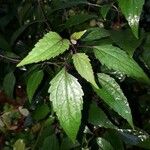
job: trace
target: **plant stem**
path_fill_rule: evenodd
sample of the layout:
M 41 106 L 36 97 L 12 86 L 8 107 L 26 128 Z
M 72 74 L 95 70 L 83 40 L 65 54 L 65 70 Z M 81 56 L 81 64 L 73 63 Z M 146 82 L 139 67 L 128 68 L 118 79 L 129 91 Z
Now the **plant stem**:
M 17 63 L 21 61 L 18 59 L 11 58 L 0 54 L 0 58 L 3 58 L 13 63 Z

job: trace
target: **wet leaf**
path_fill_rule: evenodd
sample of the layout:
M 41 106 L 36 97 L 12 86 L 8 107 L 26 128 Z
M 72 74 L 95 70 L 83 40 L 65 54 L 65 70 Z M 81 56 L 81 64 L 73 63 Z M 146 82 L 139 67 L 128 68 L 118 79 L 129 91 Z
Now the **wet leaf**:
M 117 82 L 112 78 L 108 75 L 101 73 L 98 74 L 98 79 L 100 84 L 102 88 L 98 89 L 95 90 L 100 97 L 115 111 L 125 119 L 127 120 L 129 124 L 133 127 L 132 115 L 131 112 L 128 102 L 121 89 Z
M 144 3 L 144 0 L 118 0 L 119 4 L 120 9 L 121 7 L 122 12 L 125 16 L 135 36 L 138 38 L 138 30 L 140 17 Z
M 122 50 L 120 48 L 110 45 L 102 45 L 100 46 L 94 46 L 94 50 L 96 58 L 103 64 L 104 64 L 109 68 L 114 70 L 119 71 L 122 73 L 127 75 L 128 76 L 136 79 L 147 84 L 150 84 L 150 80 L 139 65 L 130 57 Z
M 81 87 L 76 78 L 71 75 L 65 71 L 64 67 L 54 78 L 50 83 L 51 85 L 49 89 L 50 96 L 50 100 L 52 101 L 54 111 L 55 111 L 61 125 L 66 133 L 71 139 L 74 142 L 76 138 L 77 132 L 78 132 L 81 120 L 81 113 L 83 100 L 82 97 L 84 94 Z
M 132 145 L 139 145 L 137 144 L 141 143 L 149 138 L 149 136 L 146 132 L 138 130 L 124 129 L 118 129 L 118 131 L 121 137 L 125 143 Z

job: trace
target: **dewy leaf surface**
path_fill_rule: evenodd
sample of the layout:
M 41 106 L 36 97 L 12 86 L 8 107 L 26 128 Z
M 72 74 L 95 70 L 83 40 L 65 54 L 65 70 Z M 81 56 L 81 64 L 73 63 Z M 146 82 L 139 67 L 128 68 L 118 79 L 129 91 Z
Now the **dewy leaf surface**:
M 41 39 L 39 41 L 28 55 L 17 65 L 18 67 L 21 66 L 32 63 L 36 63 L 42 61 L 47 60 L 51 58 L 53 58 L 57 56 L 62 53 L 68 49 L 70 44 L 69 40 L 65 39 L 62 39 L 59 34 L 58 34 L 55 32 L 50 32 L 48 33 Z
M 71 75 L 64 70 L 66 69 L 62 69 L 54 78 L 50 83 L 51 85 L 49 91 L 50 95 L 50 99 L 52 102 L 54 111 L 56 112 L 56 116 L 57 115 L 61 125 L 66 133 L 72 140 L 73 141 L 75 141 L 78 130 L 80 125 L 81 119 L 81 113 L 83 102 L 82 96 L 84 95 L 84 94 L 80 85 L 76 78 Z
M 127 120 L 129 124 L 133 127 L 132 117 L 130 108 L 128 102 L 121 89 L 117 82 L 112 78 L 110 76 L 103 73 L 99 73 L 98 75 L 98 79 L 100 84 L 102 88 L 95 90 L 100 97 L 115 111 L 125 119 Z
M 97 88 L 98 88 L 98 87 L 95 81 L 94 76 L 94 75 L 90 61 L 90 60 L 86 54 L 84 53 L 77 53 L 73 55 L 73 62 L 75 67 L 79 74 L 94 86 Z
M 140 17 L 144 3 L 144 0 L 118 0 L 119 6 L 121 8 L 122 12 L 125 16 L 135 36 L 138 37 L 138 29 Z
M 150 80 L 147 76 L 143 71 L 139 65 L 131 58 L 122 50 L 121 49 L 111 45 L 103 45 L 99 46 L 94 46 L 94 50 L 96 58 L 103 64 L 105 64 L 108 68 L 116 70 L 121 72 L 131 77 L 146 83 L 150 84 Z

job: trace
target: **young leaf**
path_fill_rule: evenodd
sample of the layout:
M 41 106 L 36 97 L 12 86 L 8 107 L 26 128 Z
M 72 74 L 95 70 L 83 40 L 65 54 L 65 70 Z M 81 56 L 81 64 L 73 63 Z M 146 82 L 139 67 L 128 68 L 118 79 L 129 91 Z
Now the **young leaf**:
M 13 150 L 25 150 L 25 144 L 23 140 L 22 139 L 18 139 L 15 143 L 13 147 Z
M 70 37 L 71 40 L 78 40 L 85 34 L 86 30 L 82 31 L 73 33 Z
M 90 106 L 89 113 L 89 119 L 88 119 L 90 123 L 91 123 L 96 126 L 107 128 L 109 128 L 116 129 L 117 127 L 111 123 L 111 122 L 101 108 L 97 107 L 96 104 L 92 103 Z
M 7 74 L 4 79 L 3 84 L 3 88 L 5 92 L 7 95 L 8 96 L 12 98 L 13 98 L 14 87 L 16 82 L 16 79 L 13 72 L 11 72 Z
M 97 58 L 101 63 L 106 65 L 108 68 L 116 70 L 121 72 L 127 75 L 128 76 L 132 77 L 143 82 L 148 83 L 150 84 L 150 80 L 137 63 L 131 58 L 123 51 L 121 49 L 111 45 L 102 45 L 100 46 L 94 46 L 94 51 Z
M 127 120 L 129 124 L 133 127 L 133 124 L 131 112 L 128 102 L 121 89 L 120 88 L 120 87 L 116 81 L 108 75 L 101 73 L 98 74 L 98 79 L 100 84 L 102 87 L 101 89 L 97 89 L 95 90 L 100 97 L 115 111 L 125 119 Z
M 81 112 L 82 108 L 83 100 L 82 98 L 84 94 L 81 87 L 76 78 L 71 75 L 65 71 L 64 67 L 54 78 L 50 83 L 51 83 L 51 85 L 49 89 L 50 96 L 50 100 L 52 101 L 54 111 L 56 112 L 56 116 L 57 115 L 61 125 L 66 133 L 71 139 L 73 141 L 75 141 L 78 130 L 80 125 L 81 119 Z
M 38 71 L 35 71 L 29 78 L 27 84 L 27 93 L 30 103 L 36 90 L 41 82 L 43 78 L 44 74 L 42 70 Z
M 101 150 L 114 150 L 112 146 L 108 141 L 103 138 L 99 137 L 98 139 L 97 137 L 97 144 L 99 145 L 100 149 Z
M 98 88 L 98 87 L 95 81 L 94 76 L 94 75 L 91 64 L 90 65 L 90 60 L 86 54 L 84 53 L 77 53 L 73 55 L 73 62 L 75 67 L 79 74 L 94 86 L 97 88 Z
M 34 63 L 50 59 L 51 58 L 53 58 L 57 56 L 62 53 L 68 49 L 70 44 L 69 40 L 65 39 L 63 39 L 55 32 L 50 32 L 48 33 L 41 39 L 39 41 L 28 55 L 17 65 L 18 67 L 21 66 L 32 63 Z
M 125 16 L 135 36 L 138 38 L 138 29 L 140 17 L 144 3 L 144 0 L 118 0 L 119 6 L 121 8 L 122 12 Z

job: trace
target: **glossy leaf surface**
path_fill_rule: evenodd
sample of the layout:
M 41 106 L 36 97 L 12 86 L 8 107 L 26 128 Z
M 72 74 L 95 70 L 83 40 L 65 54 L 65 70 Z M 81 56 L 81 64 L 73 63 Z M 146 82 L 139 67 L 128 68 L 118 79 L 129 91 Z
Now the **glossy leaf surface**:
M 100 46 L 94 46 L 94 49 L 95 55 L 103 65 L 104 63 L 108 68 L 113 69 L 117 71 L 119 71 L 125 74 L 130 77 L 134 78 L 142 82 L 144 82 L 150 84 L 150 80 L 138 64 L 122 50 L 121 49 L 111 45 L 104 45 Z
M 121 8 L 122 12 L 125 16 L 135 36 L 138 38 L 138 30 L 140 17 L 144 3 L 144 0 L 118 0 L 119 6 Z
M 76 78 L 71 75 L 64 70 L 66 69 L 62 69 L 54 78 L 51 82 L 50 81 L 51 85 L 49 91 L 50 95 L 50 99 L 52 102 L 54 111 L 55 111 L 59 120 L 61 125 L 66 133 L 72 140 L 73 141 L 75 141 L 76 137 L 80 125 L 81 119 L 82 102 L 83 103 L 82 97 L 84 94 L 81 87 Z
M 128 102 L 121 89 L 120 88 L 120 87 L 116 81 L 108 75 L 101 73 L 98 74 L 98 79 L 100 84 L 102 88 L 101 88 L 97 90 L 96 91 L 99 96 L 115 111 L 125 119 L 127 120 L 129 124 L 133 127 L 132 115 L 131 112 Z
M 18 67 L 21 66 L 32 63 L 34 63 L 50 59 L 51 58 L 53 58 L 57 56 L 65 51 L 69 48 L 69 44 L 70 44 L 69 40 L 65 39 L 63 39 L 55 32 L 50 32 L 46 34 L 45 35 L 42 39 L 39 40 L 39 41 L 28 55 L 17 65 Z

